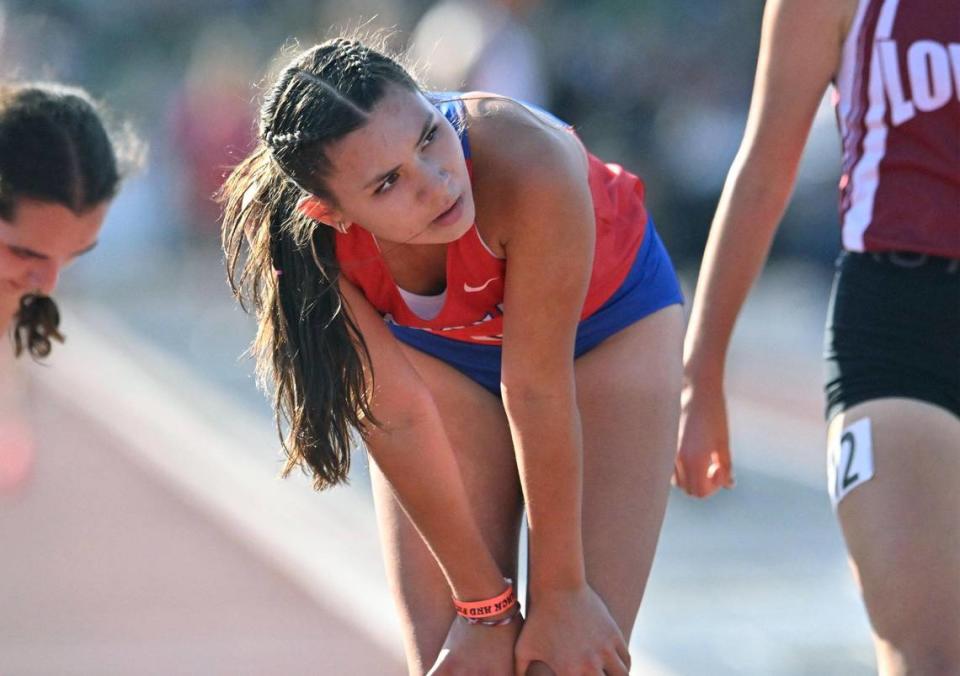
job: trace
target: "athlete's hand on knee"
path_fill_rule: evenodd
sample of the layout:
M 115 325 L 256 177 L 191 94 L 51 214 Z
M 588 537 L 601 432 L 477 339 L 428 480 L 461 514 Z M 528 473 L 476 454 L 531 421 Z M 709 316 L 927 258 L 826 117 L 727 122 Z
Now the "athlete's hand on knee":
M 673 482 L 688 494 L 698 497 L 707 497 L 721 488 L 732 488 L 734 484 L 731 454 L 729 448 L 729 438 L 725 398 L 722 385 L 710 386 L 705 383 L 693 384 L 684 385 L 681 397 L 681 413 L 679 427 L 678 445 Z
M 534 596 L 529 614 L 516 644 L 516 676 L 526 676 L 533 662 L 541 662 L 548 666 L 556 676 L 580 676 L 584 674 L 616 676 L 628 676 L 630 660 L 626 642 L 619 628 L 601 599 L 588 585 L 573 590 L 548 590 Z
M 470 624 L 458 616 L 452 623 L 445 642 L 435 663 L 428 673 L 428 676 L 499 676 L 512 673 L 513 665 L 514 647 L 523 622 L 522 618 L 518 615 L 508 624 L 494 627 Z

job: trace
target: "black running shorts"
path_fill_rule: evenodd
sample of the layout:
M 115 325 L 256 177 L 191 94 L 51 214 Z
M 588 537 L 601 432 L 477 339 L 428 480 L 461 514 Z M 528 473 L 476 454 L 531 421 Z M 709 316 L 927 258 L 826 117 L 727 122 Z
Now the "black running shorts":
M 942 407 L 960 418 L 960 260 L 904 253 L 877 254 L 844 252 L 840 255 L 829 305 L 825 338 L 826 380 L 826 415 L 828 420 L 857 404 L 878 398 L 897 397 L 916 399 Z

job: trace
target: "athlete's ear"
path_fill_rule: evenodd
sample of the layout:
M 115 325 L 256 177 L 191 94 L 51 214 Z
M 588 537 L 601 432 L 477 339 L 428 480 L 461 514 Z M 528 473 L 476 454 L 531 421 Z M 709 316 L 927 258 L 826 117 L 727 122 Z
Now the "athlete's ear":
M 297 210 L 305 216 L 344 233 L 349 229 L 350 224 L 346 223 L 339 211 L 327 202 L 312 195 L 306 195 L 299 200 L 297 204 Z

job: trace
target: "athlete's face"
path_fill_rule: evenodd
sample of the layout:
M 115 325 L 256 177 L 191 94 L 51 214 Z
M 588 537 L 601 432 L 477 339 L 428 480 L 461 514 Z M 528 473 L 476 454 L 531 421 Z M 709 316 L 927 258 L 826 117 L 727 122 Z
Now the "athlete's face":
M 108 207 L 107 201 L 79 216 L 62 205 L 25 198 L 18 198 L 11 221 L 0 218 L 0 331 L 5 331 L 18 308 L 21 297 L 30 293 L 49 295 L 55 289 L 61 269 L 94 247 Z
M 444 116 L 420 94 L 400 87 L 391 87 L 371 112 L 367 123 L 331 146 L 327 152 L 333 166 L 327 184 L 339 204 L 330 215 L 332 219 L 359 224 L 380 239 L 388 242 L 425 244 L 450 242 L 462 236 L 474 222 L 475 211 L 470 181 L 458 134 Z

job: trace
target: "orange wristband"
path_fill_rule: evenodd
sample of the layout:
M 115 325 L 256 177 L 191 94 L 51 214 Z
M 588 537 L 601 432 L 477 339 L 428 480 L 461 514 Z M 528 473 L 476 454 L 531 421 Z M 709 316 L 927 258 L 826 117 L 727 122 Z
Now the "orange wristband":
M 501 594 L 489 599 L 470 602 L 463 602 L 453 598 L 453 604 L 458 614 L 467 619 L 487 619 L 497 615 L 513 607 L 517 602 L 511 579 L 504 578 L 508 586 Z
M 512 610 L 508 614 L 497 619 L 481 619 L 458 617 L 465 622 L 472 625 L 480 625 L 490 627 L 497 627 L 509 624 L 520 614 L 520 605 L 517 603 L 512 606 Z

